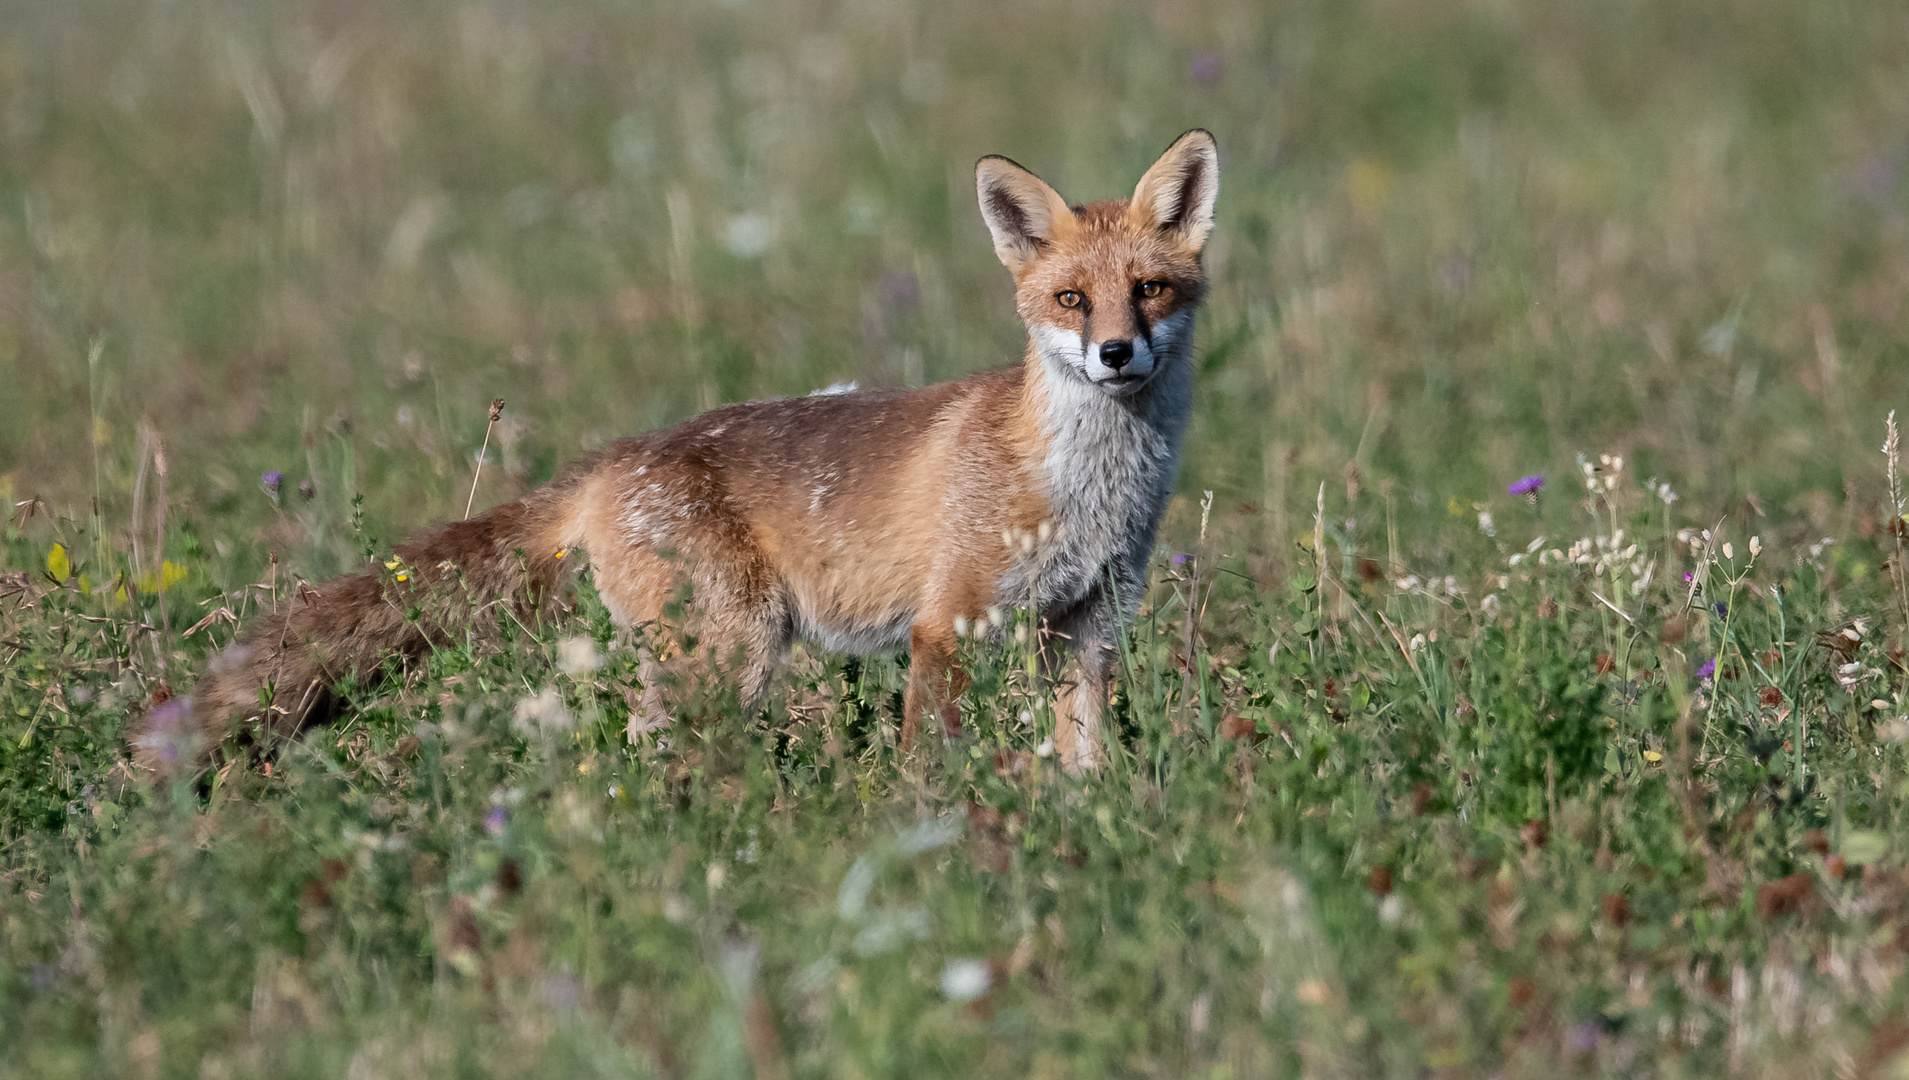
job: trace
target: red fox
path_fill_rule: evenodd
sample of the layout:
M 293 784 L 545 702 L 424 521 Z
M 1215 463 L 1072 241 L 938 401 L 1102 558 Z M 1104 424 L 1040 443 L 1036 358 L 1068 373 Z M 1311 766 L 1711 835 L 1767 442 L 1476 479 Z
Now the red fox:
M 900 744 L 909 749 L 928 716 L 953 729 L 967 679 L 956 663 L 960 633 L 990 631 L 989 613 L 1033 601 L 1044 621 L 1043 661 L 1056 686 L 1056 749 L 1075 773 L 1096 765 L 1119 620 L 1138 606 L 1157 527 L 1174 483 L 1191 404 L 1193 319 L 1206 287 L 1201 257 L 1218 194 L 1218 155 L 1212 135 L 1196 128 L 1179 137 L 1142 176 L 1131 198 L 1072 207 L 1035 174 L 1003 156 L 983 157 L 975 169 L 979 202 L 997 254 L 1012 274 L 1029 340 L 1021 365 L 913 390 L 824 394 L 722 406 L 672 427 L 617 441 L 520 500 L 422 533 L 396 548 L 396 558 L 307 590 L 216 658 L 193 697 L 154 712 L 134 744 L 143 763 L 158 769 L 199 763 L 228 736 L 292 735 L 320 708 L 333 683 L 479 631 L 507 605 L 531 609 L 549 599 L 586 554 L 595 585 L 617 624 L 636 633 L 657 625 L 687 583 L 700 646 L 719 662 L 734 662 L 744 708 L 754 712 L 767 695 L 775 666 L 796 638 L 850 654 L 907 648 L 912 652 Z M 646 651 L 633 730 L 662 717 L 657 660 Z

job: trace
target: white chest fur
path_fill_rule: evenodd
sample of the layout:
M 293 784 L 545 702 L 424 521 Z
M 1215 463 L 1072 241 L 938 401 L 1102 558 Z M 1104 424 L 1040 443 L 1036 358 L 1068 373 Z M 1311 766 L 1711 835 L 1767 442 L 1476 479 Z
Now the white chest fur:
M 1044 464 L 1046 495 L 1053 517 L 1050 539 L 1027 558 L 1017 559 L 1001 584 L 1005 599 L 1022 601 L 1037 592 L 1043 606 L 1077 600 L 1118 561 L 1128 561 L 1138 571 L 1151 550 L 1154 533 L 1176 478 L 1183 434 L 1190 415 L 1192 376 L 1183 346 L 1159 358 L 1160 368 L 1148 385 L 1130 397 L 1111 396 L 1065 367 L 1072 357 L 1042 350 L 1047 369 L 1044 426 L 1049 445 Z

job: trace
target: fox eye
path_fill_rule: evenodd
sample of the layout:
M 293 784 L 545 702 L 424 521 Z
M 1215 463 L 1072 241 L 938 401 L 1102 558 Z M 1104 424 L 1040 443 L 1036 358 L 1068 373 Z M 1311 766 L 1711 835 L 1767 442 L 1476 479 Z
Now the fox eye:
M 1080 307 L 1084 298 L 1081 293 L 1073 290 L 1064 290 L 1056 294 L 1055 299 L 1063 308 L 1072 309 Z
M 1146 281 L 1137 286 L 1137 292 L 1141 297 L 1149 299 L 1157 298 L 1165 294 L 1168 288 L 1164 282 L 1156 281 Z

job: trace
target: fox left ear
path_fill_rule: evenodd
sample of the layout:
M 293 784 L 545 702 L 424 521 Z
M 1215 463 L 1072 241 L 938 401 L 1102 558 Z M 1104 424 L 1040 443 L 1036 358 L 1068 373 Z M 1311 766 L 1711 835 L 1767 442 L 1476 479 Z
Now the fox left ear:
M 1187 248 L 1196 251 L 1201 248 L 1212 227 L 1218 191 L 1218 157 L 1215 141 L 1209 132 L 1196 128 L 1180 136 L 1140 179 L 1128 208 L 1130 224 L 1139 229 L 1154 229 L 1170 235 Z

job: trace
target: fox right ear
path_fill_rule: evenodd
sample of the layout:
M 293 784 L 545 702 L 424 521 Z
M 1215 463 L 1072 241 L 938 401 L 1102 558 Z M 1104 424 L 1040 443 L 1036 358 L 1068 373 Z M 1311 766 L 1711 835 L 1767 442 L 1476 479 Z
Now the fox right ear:
M 1015 274 L 1039 256 L 1044 248 L 1064 239 L 1078 226 L 1070 207 L 1053 188 L 1019 164 L 999 155 L 981 158 L 976 167 L 977 191 L 981 210 L 991 234 L 998 257 Z

